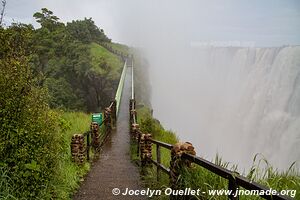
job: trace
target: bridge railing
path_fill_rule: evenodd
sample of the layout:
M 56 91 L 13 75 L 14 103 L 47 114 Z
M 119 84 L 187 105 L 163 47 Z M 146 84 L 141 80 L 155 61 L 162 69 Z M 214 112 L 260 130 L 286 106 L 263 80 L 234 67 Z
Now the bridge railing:
M 124 87 L 124 83 L 126 74 L 127 66 L 127 58 L 124 63 L 123 69 L 121 75 L 117 90 L 116 92 L 115 99 L 117 101 L 117 105 L 116 110 L 117 108 L 117 113 L 118 115 L 121 100 L 122 92 Z
M 238 193 L 239 187 L 241 187 L 247 190 L 254 190 L 261 191 L 258 195 L 265 199 L 280 200 L 292 200 L 290 196 L 281 195 L 277 192 L 272 193 L 272 195 L 269 195 L 270 188 L 269 188 L 258 183 L 250 180 L 245 177 L 240 175 L 236 172 L 229 170 L 204 159 L 194 155 L 193 150 L 194 149 L 190 143 L 186 143 L 182 145 L 185 150 L 181 151 L 180 147 L 166 143 L 156 140 L 152 139 L 152 135 L 148 133 L 143 133 L 140 129 L 137 119 L 136 102 L 134 98 L 134 94 L 133 93 L 129 103 L 130 123 L 130 133 L 133 140 L 137 142 L 137 156 L 140 157 L 141 162 L 141 166 L 144 167 L 154 164 L 156 167 L 157 174 L 157 179 L 159 182 L 161 172 L 168 174 L 170 178 L 170 184 L 173 189 L 177 189 L 176 188 L 177 181 L 180 175 L 180 172 L 177 165 L 179 164 L 186 167 L 192 163 L 200 166 L 219 176 L 224 178 L 228 180 L 228 190 L 231 190 L 231 194 L 227 196 L 230 199 L 235 200 L 239 199 Z M 171 157 L 170 168 L 164 166 L 161 162 L 161 148 L 167 149 L 171 151 Z M 152 159 L 152 153 L 153 143 L 156 147 L 156 160 Z M 133 83 L 131 87 L 134 87 Z

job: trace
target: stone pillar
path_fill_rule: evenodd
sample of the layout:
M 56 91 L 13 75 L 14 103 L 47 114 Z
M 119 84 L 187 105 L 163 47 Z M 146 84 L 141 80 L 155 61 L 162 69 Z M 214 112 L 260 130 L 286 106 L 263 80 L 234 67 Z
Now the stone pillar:
M 80 134 L 75 134 L 72 136 L 71 145 L 71 153 L 73 162 L 75 162 L 79 164 L 83 164 L 83 163 L 85 159 L 85 154 L 84 156 L 85 150 L 84 139 L 84 135 Z
M 94 122 L 92 122 L 91 125 L 91 132 L 92 142 L 91 144 L 94 149 L 97 149 L 99 147 L 100 143 L 100 138 L 99 127 L 98 123 Z
M 191 166 L 191 162 L 187 160 L 183 160 L 181 157 L 182 154 L 185 153 L 193 155 L 196 155 L 196 153 L 192 144 L 188 142 L 184 142 L 186 143 L 179 143 L 175 144 L 171 150 L 170 172 L 170 185 L 172 189 L 182 189 L 178 183 L 178 181 L 180 174 L 184 167 L 185 168 L 190 168 Z
M 152 142 L 147 139 L 152 139 L 152 135 L 150 134 L 141 134 L 140 139 L 140 149 L 141 155 L 140 153 L 141 162 L 142 166 L 145 166 L 151 164 L 152 154 Z
M 134 123 L 132 124 L 131 125 L 131 138 L 136 141 L 138 140 L 139 128 L 139 124 Z
M 137 113 L 135 109 L 131 109 L 133 110 L 130 110 L 130 123 L 133 124 L 134 122 L 134 115 L 135 117 L 135 121 L 137 121 Z

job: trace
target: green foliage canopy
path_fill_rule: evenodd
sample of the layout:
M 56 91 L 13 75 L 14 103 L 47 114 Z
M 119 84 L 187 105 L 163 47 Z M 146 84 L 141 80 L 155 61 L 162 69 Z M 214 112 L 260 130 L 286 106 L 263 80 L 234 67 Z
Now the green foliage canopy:
M 33 30 L 33 37 L 31 41 L 34 52 L 31 56 L 31 65 L 34 72 L 34 76 L 37 77 L 39 85 L 47 88 L 51 97 L 49 103 L 52 108 L 61 108 L 69 110 L 78 110 L 94 112 L 101 109 L 112 99 L 120 73 L 122 64 L 119 58 L 100 46 L 100 43 L 109 43 L 110 39 L 105 35 L 103 30 L 97 27 L 91 18 L 86 18 L 83 20 L 74 20 L 66 24 L 59 22 L 59 18 L 53 15 L 53 12 L 43 7 L 41 12 L 34 13 L 34 16 L 41 26 L 39 29 Z M 102 49 L 103 49 L 95 54 L 95 49 Z

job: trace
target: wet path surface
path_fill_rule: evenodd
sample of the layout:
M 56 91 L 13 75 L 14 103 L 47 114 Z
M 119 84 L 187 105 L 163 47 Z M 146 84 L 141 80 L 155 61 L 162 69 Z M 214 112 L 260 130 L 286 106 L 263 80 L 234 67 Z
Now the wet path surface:
M 126 188 L 131 189 L 142 189 L 138 168 L 130 161 L 130 151 L 129 120 L 128 106 L 131 93 L 131 70 L 130 66 L 127 70 L 120 108 L 117 124 L 117 128 L 108 139 L 102 149 L 99 160 L 94 162 L 90 172 L 86 177 L 80 188 L 73 198 L 75 200 L 98 200 L 102 199 L 106 200 L 113 199 L 147 199 L 143 196 L 113 195 L 112 192 L 113 188 L 119 188 L 124 193 Z

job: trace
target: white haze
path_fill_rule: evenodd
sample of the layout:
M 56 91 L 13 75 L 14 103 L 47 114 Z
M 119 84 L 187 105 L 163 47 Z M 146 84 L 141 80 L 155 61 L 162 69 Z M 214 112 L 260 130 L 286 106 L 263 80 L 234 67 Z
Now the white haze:
M 121 11 L 124 16 L 122 20 L 124 37 L 133 44 L 142 47 L 150 65 L 149 69 L 152 88 L 152 103 L 155 115 L 163 124 L 166 128 L 174 130 L 179 135 L 181 140 L 192 142 L 196 148 L 199 155 L 212 160 L 217 153 L 225 160 L 238 165 L 240 169 L 250 169 L 254 155 L 260 152 L 275 168 L 286 169 L 295 161 L 300 160 L 300 47 L 272 48 L 258 48 L 252 46 L 276 46 L 290 43 L 283 39 L 285 33 L 293 30 L 295 25 L 299 23 L 299 18 L 293 18 L 286 21 L 284 15 L 263 14 L 251 9 L 261 9 L 255 6 L 245 7 L 240 10 L 231 3 L 226 5 L 217 2 L 206 4 L 202 2 L 188 1 L 147 1 L 131 1 L 123 8 L 132 6 L 132 9 Z M 251 48 L 215 47 L 206 47 L 207 43 L 225 46 L 249 44 Z M 294 17 L 300 16 L 298 9 Z M 285 30 L 280 30 L 280 26 L 285 26 Z
M 181 140 L 192 142 L 197 149 L 197 154 L 211 160 L 218 152 L 225 160 L 239 165 L 241 169 L 248 169 L 252 162 L 253 156 L 257 153 L 262 153 L 275 167 L 286 169 L 293 161 L 300 160 L 300 48 L 296 47 L 275 48 L 274 46 L 291 45 L 300 44 L 300 2 L 295 0 L 284 1 L 278 0 L 230 1 L 170 0 L 89 0 L 85 1 L 73 0 L 50 0 L 40 1 L 8 0 L 7 22 L 13 18 L 28 21 L 32 15 L 32 8 L 47 7 L 64 21 L 86 17 L 92 17 L 100 27 L 104 29 L 113 40 L 142 48 L 149 63 L 149 74 L 152 86 L 152 103 L 155 117 L 159 119 L 166 128 L 174 130 L 179 135 Z M 252 46 L 249 48 L 217 47 L 206 47 L 207 43 L 222 46 Z M 257 48 L 267 45 L 271 48 Z
M 153 97 L 152 101 L 155 115 L 168 128 L 176 130 L 182 140 L 189 141 L 196 146 L 198 154 L 212 160 L 218 152 L 225 160 L 238 164 L 243 168 L 248 168 L 252 163 L 252 159 L 257 152 L 263 154 L 272 165 L 281 169 L 286 169 L 295 161 L 300 159 L 300 46 L 296 47 L 272 48 L 236 48 L 230 47 L 222 48 L 218 47 L 204 48 L 183 48 L 179 51 L 173 51 L 170 55 L 162 49 L 150 57 L 150 67 L 153 92 Z M 181 50 L 185 52 L 183 57 Z M 161 58 L 156 60 L 153 58 Z

